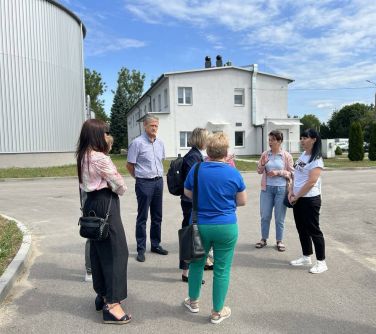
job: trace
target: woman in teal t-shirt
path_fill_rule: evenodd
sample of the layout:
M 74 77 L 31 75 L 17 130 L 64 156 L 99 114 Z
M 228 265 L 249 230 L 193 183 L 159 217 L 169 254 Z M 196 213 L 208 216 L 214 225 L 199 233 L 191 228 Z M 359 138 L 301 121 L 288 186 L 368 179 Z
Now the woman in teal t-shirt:
M 210 161 L 201 163 L 198 173 L 198 225 L 201 237 L 207 254 L 212 246 L 214 254 L 213 299 L 213 307 L 211 318 L 211 323 L 219 323 L 231 315 L 231 310 L 224 303 L 228 289 L 233 256 L 238 236 L 238 229 L 236 213 L 236 207 L 245 205 L 246 199 L 245 185 L 242 176 L 235 168 L 228 165 L 226 161 L 229 145 L 228 138 L 222 133 L 216 133 L 208 137 L 207 151 Z M 189 279 L 189 297 L 185 299 L 184 304 L 191 312 L 196 313 L 200 310 L 198 304 L 205 261 L 205 257 L 199 261 L 190 264 Z M 184 194 L 192 199 L 194 179 L 194 167 L 192 167 L 186 179 L 184 186 Z

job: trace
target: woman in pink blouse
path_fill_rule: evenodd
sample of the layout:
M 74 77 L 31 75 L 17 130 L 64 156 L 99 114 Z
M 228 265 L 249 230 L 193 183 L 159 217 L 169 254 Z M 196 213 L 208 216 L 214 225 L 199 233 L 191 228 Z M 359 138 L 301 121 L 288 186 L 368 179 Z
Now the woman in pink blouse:
M 125 312 L 119 303 L 127 297 L 127 276 L 128 248 L 120 213 L 119 195 L 123 195 L 126 189 L 123 178 L 118 172 L 108 155 L 109 147 L 106 139 L 109 134 L 108 125 L 101 120 L 91 119 L 83 123 L 76 152 L 78 176 L 81 189 L 88 194 L 83 209 L 83 214 L 88 215 L 93 212 L 100 217 L 105 217 L 110 201 L 112 196 L 109 218 L 109 236 L 106 240 L 100 241 L 90 240 L 90 256 L 94 290 L 97 294 L 95 301 L 96 311 L 103 311 L 103 317 L 104 323 L 113 323 L 124 324 L 130 322 L 131 316 Z

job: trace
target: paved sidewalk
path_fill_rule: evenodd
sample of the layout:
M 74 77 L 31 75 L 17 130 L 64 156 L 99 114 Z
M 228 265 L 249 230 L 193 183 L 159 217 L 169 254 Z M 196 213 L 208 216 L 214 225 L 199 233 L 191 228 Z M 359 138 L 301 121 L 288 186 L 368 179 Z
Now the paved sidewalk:
M 332 171 L 323 175 L 323 203 L 321 223 L 326 239 L 329 271 L 321 275 L 308 274 L 307 268 L 294 268 L 288 265 L 288 261 L 300 255 L 300 250 L 291 210 L 288 210 L 285 241 L 287 248 L 285 253 L 277 253 L 272 236 L 267 248 L 259 250 L 254 248 L 254 243 L 259 240 L 259 202 L 260 176 L 255 173 L 244 174 L 249 196 L 248 206 L 239 209 L 240 236 L 235 256 L 230 288 L 226 303 L 233 309 L 231 318 L 216 326 L 209 323 L 208 317 L 211 309 L 212 272 L 204 272 L 207 283 L 203 286 L 199 314 L 192 315 L 180 305 L 187 293 L 187 285 L 181 282 L 178 261 L 177 231 L 181 223 L 181 212 L 179 199 L 165 192 L 162 244 L 171 252 L 168 256 L 161 256 L 147 252 L 145 264 L 136 262 L 134 230 L 136 214 L 136 204 L 133 179 L 125 179 L 130 190 L 121 198 L 122 215 L 130 250 L 128 273 L 129 298 L 125 304 L 133 316 L 132 324 L 121 326 L 102 325 L 101 314 L 94 311 L 94 293 L 90 285 L 84 282 L 84 239 L 79 237 L 77 222 L 80 213 L 77 184 L 74 179 L 40 179 L 32 181 L 8 181 L 0 183 L 0 212 L 19 220 L 27 226 L 33 237 L 32 265 L 21 281 L 16 285 L 7 301 L 0 307 L 0 333 L 144 333 L 291 333 L 376 333 L 376 260 L 374 252 L 374 242 L 376 235 L 375 206 L 376 170 Z M 272 226 L 271 236 L 275 233 Z

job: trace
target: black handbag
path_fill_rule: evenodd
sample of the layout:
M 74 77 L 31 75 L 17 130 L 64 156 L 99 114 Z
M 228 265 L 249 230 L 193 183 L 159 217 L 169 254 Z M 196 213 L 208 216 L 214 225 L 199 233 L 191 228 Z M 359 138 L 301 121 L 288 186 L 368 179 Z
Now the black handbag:
M 286 194 L 284 198 L 283 203 L 286 207 L 291 208 L 294 206 L 289 202 L 288 197 L 288 192 L 286 192 Z
M 111 195 L 105 218 L 98 217 L 93 210 L 89 211 L 87 216 L 82 215 L 79 219 L 78 224 L 80 227 L 80 231 L 79 229 L 80 236 L 87 239 L 99 241 L 107 239 L 109 235 L 109 224 L 108 219 L 112 201 L 112 197 Z
M 196 261 L 203 258 L 205 255 L 205 250 L 203 246 L 197 223 L 197 217 L 198 195 L 198 171 L 200 166 L 200 162 L 195 166 L 194 175 L 193 204 L 192 209 L 192 224 L 189 225 L 183 228 L 178 231 L 179 243 L 179 254 L 180 260 L 188 263 Z

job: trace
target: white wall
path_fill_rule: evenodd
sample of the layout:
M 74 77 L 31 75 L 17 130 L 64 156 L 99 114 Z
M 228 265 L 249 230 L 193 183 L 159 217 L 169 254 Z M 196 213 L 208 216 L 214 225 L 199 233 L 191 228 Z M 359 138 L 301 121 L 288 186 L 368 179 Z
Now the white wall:
M 148 93 L 153 97 L 157 97 L 159 93 L 163 95 L 163 89 L 168 86 L 169 98 L 169 113 L 155 113 L 160 117 L 159 136 L 165 143 L 167 157 L 176 157 L 179 153 L 183 155 L 190 149 L 180 147 L 180 131 L 188 132 L 197 127 L 203 127 L 211 131 L 224 131 L 230 138 L 230 152 L 240 155 L 251 155 L 261 153 L 262 143 L 261 128 L 252 127 L 251 116 L 251 72 L 232 68 L 222 68 L 180 73 L 167 74 L 167 80 Z M 287 118 L 287 88 L 288 80 L 268 76 L 258 73 L 257 78 L 257 95 L 256 112 L 259 120 L 263 125 L 266 117 L 281 118 Z M 178 87 L 192 87 L 192 105 L 178 105 Z M 234 92 L 236 88 L 244 89 L 244 106 L 238 106 L 234 105 Z M 235 131 L 244 131 L 244 147 L 234 147 L 235 141 Z M 139 133 L 138 128 L 129 128 L 129 138 Z M 139 102 L 139 106 L 143 112 L 145 104 L 149 103 L 148 97 Z M 129 120 L 136 111 L 136 108 L 129 116 Z M 236 123 L 242 123 L 238 127 Z

